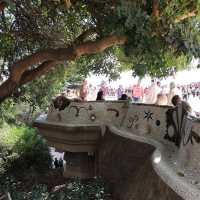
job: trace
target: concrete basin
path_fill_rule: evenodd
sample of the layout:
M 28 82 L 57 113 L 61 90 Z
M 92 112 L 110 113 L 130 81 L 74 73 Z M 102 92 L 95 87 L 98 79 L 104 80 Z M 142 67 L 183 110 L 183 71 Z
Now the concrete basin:
M 73 152 L 95 152 L 98 141 L 100 139 L 101 135 L 101 127 L 97 125 L 84 125 L 56 123 L 49 122 L 46 120 L 46 116 L 43 116 L 39 118 L 34 122 L 34 126 L 38 129 L 40 133 L 47 141 L 49 145 L 54 147 L 59 150 Z

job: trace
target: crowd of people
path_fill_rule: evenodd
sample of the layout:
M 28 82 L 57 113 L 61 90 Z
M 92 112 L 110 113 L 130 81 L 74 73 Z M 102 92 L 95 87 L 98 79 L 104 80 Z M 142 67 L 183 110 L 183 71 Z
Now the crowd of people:
M 158 81 L 152 80 L 150 86 L 143 88 L 140 80 L 135 84 L 128 87 L 124 87 L 120 84 L 118 88 L 113 88 L 104 84 L 100 85 L 99 87 L 90 85 L 92 84 L 87 85 L 87 81 L 84 81 L 80 90 L 75 92 L 76 96 L 72 98 L 69 95 L 69 90 L 65 92 L 54 101 L 54 106 L 60 110 L 69 105 L 71 100 L 72 99 L 75 101 L 94 101 L 115 100 L 128 100 L 134 103 L 143 103 L 159 105 L 173 105 L 172 98 L 177 94 L 180 98 L 180 99 L 185 101 L 191 104 L 195 104 L 200 106 L 200 83 L 194 83 L 187 85 L 177 85 L 173 82 L 170 82 L 169 85 L 163 85 Z M 197 114 L 200 110 L 200 107 L 199 110 L 197 108 Z M 196 99 L 196 102 L 193 100 Z
M 186 85 L 179 86 L 181 87 L 181 90 L 183 95 L 183 99 L 187 101 L 190 97 L 198 97 L 200 100 L 200 82 L 196 83 L 194 83 Z
M 116 89 L 106 85 L 107 84 L 103 84 L 99 87 L 98 91 L 95 85 L 94 87 L 90 84 L 88 87 L 85 81 L 80 91 L 80 99 L 89 101 L 92 100 L 128 100 L 128 99 L 135 103 L 145 103 L 149 104 L 166 105 L 171 105 L 171 100 L 174 95 L 178 95 L 182 97 L 182 92 L 180 87 L 176 87 L 175 83 L 173 82 L 170 83 L 169 88 L 166 86 L 162 86 L 160 82 L 158 81 L 153 80 L 151 81 L 151 85 L 148 87 L 143 88 L 141 84 L 141 80 L 140 79 L 137 83 L 132 86 L 128 87 L 124 87 L 121 85 L 117 88 Z
M 58 160 L 56 157 L 54 161 L 53 164 L 54 162 L 54 167 L 57 168 L 63 168 L 63 159 L 61 158 Z

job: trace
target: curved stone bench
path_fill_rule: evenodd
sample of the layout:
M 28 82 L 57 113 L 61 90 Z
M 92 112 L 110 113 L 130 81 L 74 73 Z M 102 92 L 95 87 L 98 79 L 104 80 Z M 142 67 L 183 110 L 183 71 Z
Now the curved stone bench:
M 190 177 L 183 173 L 182 169 L 180 169 L 177 162 L 178 158 L 176 153 L 177 149 L 173 144 L 166 144 L 168 143 L 163 144 L 154 140 L 151 138 L 147 138 L 142 136 L 138 136 L 131 133 L 123 129 L 121 129 L 117 128 L 113 126 L 109 128 L 111 132 L 112 133 L 118 135 L 118 136 L 136 141 L 140 143 L 145 143 L 156 148 L 150 154 L 152 153 L 151 159 L 151 163 L 155 171 L 164 182 L 165 183 L 169 186 L 179 195 L 184 199 L 191 200 L 196 200 L 200 199 L 200 191 L 198 187 L 196 187 L 195 180 L 196 179 L 195 175 L 192 177 Z M 136 147 L 140 148 L 143 148 L 143 144 L 141 144 Z M 174 196 L 170 198 L 166 198 L 173 199 L 179 198 L 177 197 L 175 198 L 176 195 L 172 195 Z M 151 188 L 150 186 L 143 187 L 144 188 L 148 187 Z M 162 197 L 162 199 L 163 199 L 167 197 Z M 191 182 L 191 178 L 194 180 L 192 181 Z M 154 196 L 157 197 L 159 200 L 158 196 Z M 147 159 L 149 158 L 144 158 Z
M 35 125 L 50 144 L 64 151 L 75 152 L 86 152 L 95 154 L 95 173 L 99 174 L 108 179 L 115 180 L 115 176 L 128 180 L 130 175 L 128 171 L 132 171 L 136 178 L 129 179 L 135 184 L 139 184 L 151 194 L 148 198 L 139 186 L 134 190 L 129 188 L 132 193 L 125 197 L 121 197 L 118 199 L 149 199 L 161 199 L 157 193 L 159 191 L 168 193 L 162 199 L 182 199 L 193 200 L 200 200 L 200 163 L 199 159 L 200 155 L 200 149 L 197 143 L 200 125 L 199 121 L 195 119 L 184 119 L 180 109 L 178 109 L 170 116 L 174 122 L 173 126 L 169 124 L 169 120 L 165 115 L 171 108 L 167 106 L 158 106 L 138 104 L 129 104 L 125 102 L 120 101 L 116 102 L 89 102 L 77 103 L 73 102 L 64 111 L 59 111 L 50 106 L 48 115 L 36 120 Z M 105 149 L 109 149 L 109 144 L 111 145 L 117 135 L 117 144 L 122 146 L 121 141 L 127 142 L 127 147 L 139 153 L 138 155 L 129 155 L 128 151 L 123 147 L 124 151 L 117 146 L 112 148 L 107 155 Z M 180 142 L 175 138 L 169 140 L 170 133 L 173 134 L 176 128 L 178 133 L 185 132 Z M 144 162 L 149 175 L 145 170 L 140 171 L 140 167 L 136 163 L 140 163 Z M 136 168 L 142 179 L 147 183 L 143 185 L 136 173 L 131 170 Z M 123 171 L 124 178 L 117 175 L 117 171 L 119 174 Z M 152 154 L 152 161 L 146 161 Z M 155 170 L 159 177 L 155 175 L 151 167 Z M 113 169 L 112 163 L 116 165 L 116 170 Z M 123 166 L 125 169 L 130 164 L 127 171 L 123 170 Z M 149 180 L 145 180 L 145 172 Z M 120 190 L 124 187 L 119 188 L 113 183 L 117 189 Z M 124 186 L 129 187 L 125 180 Z M 194 138 L 190 132 L 195 133 Z M 112 135 L 111 139 L 106 135 Z M 113 161 L 111 157 L 116 156 Z M 110 140 L 103 139 L 108 137 Z M 117 151 L 118 147 L 121 151 Z M 179 142 L 179 147 L 176 146 Z M 130 160 L 135 160 L 135 163 Z M 173 191 L 168 188 L 171 187 Z M 109 165 L 109 159 L 111 164 Z

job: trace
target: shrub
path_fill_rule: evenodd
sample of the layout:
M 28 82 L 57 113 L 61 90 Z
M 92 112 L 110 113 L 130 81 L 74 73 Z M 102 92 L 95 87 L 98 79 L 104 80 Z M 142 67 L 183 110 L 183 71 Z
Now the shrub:
M 32 188 L 29 192 L 18 191 L 17 187 L 18 183 L 12 178 L 7 178 L 3 183 L 0 179 L 0 193 L 2 193 L 9 192 L 13 200 L 31 200 L 29 199 L 36 200 L 111 200 L 111 196 L 106 190 L 105 192 L 104 183 L 99 179 L 94 179 L 87 182 L 82 182 L 78 179 L 73 180 L 67 184 L 63 187 L 63 185 L 57 190 L 56 190 L 49 192 L 46 185 L 40 185 L 42 184 L 34 185 Z
M 77 178 L 78 179 L 75 179 L 71 182 L 64 188 L 63 189 L 53 193 L 50 193 L 49 198 L 49 199 L 54 200 L 60 199 L 73 200 L 87 200 L 91 199 L 96 200 L 110 200 L 110 194 L 105 191 L 105 187 L 104 182 L 100 179 L 98 178 L 92 179 L 88 181 L 84 181 L 84 182 Z
M 6 122 L 10 124 L 15 124 L 15 116 L 16 112 L 15 105 L 14 101 L 11 99 L 6 99 L 5 101 L 1 103 L 0 110 L 0 128 L 2 128 L 2 127 L 5 123 Z
M 14 129 L 14 135 L 21 135 L 17 133 L 19 132 L 23 133 L 13 147 L 13 151 L 19 154 L 20 156 L 19 162 L 18 164 L 22 165 L 25 169 L 29 169 L 31 167 L 35 169 L 39 172 L 43 172 L 43 171 L 51 166 L 52 161 L 48 146 L 44 140 L 41 136 L 37 134 L 36 130 L 31 128 L 24 127 L 22 128 Z
M 47 145 L 43 138 L 39 135 L 35 129 L 27 127 L 10 127 L 10 129 L 2 138 L 2 148 L 0 148 L 0 152 L 5 160 L 6 160 L 6 165 L 3 165 L 8 168 L 15 169 L 19 168 L 20 170 L 24 170 L 32 168 L 39 172 L 42 172 L 50 167 L 51 167 L 52 159 Z M 2 154 L 3 150 L 5 152 Z M 16 156 L 12 157 L 14 156 L 12 155 L 18 155 Z

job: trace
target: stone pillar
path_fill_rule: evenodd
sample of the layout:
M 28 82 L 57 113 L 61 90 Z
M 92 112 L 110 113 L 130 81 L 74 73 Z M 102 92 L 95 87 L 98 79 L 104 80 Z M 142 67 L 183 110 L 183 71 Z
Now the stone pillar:
M 69 178 L 71 178 L 78 177 L 82 179 L 95 177 L 94 176 L 94 155 L 90 153 L 90 154 L 86 152 L 65 152 L 64 158 L 65 162 L 64 167 L 64 171 L 63 173 L 64 177 Z

